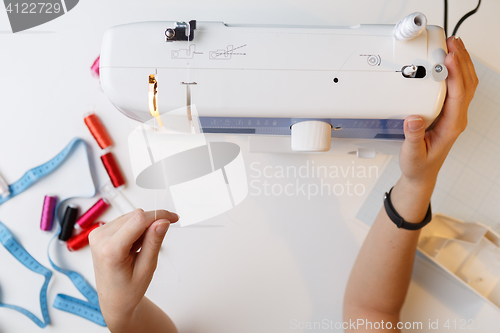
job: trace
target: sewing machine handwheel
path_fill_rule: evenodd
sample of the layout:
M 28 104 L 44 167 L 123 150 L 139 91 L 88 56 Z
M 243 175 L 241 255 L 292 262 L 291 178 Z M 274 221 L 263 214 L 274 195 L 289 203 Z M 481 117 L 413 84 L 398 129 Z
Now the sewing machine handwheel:
M 291 130 L 291 147 L 293 151 L 298 151 L 317 152 L 330 150 L 331 144 L 331 134 L 332 128 L 331 124 L 321 121 L 304 121 L 292 125 Z

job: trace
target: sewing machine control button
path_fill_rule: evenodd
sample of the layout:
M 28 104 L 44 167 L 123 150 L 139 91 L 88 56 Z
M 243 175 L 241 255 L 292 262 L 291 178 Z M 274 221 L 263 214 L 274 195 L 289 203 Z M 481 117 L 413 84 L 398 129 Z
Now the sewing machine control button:
M 435 64 L 432 69 L 432 77 L 434 80 L 438 82 L 443 81 L 447 78 L 448 74 L 448 71 L 445 65 L 443 64 Z
M 370 55 L 367 59 L 368 64 L 371 66 L 379 66 L 381 62 L 381 60 L 380 56 L 376 55 Z
M 423 66 L 412 65 L 414 64 L 410 65 L 404 66 L 403 67 L 401 71 L 402 75 L 406 78 L 416 78 L 418 79 L 425 78 L 427 72 L 425 67 Z M 432 71 L 435 71 L 434 67 Z

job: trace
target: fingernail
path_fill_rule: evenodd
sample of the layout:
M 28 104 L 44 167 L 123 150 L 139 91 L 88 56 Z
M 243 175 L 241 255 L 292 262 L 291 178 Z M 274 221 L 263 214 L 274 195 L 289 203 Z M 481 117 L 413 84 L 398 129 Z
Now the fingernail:
M 169 224 L 170 223 L 162 222 L 156 226 L 155 232 L 159 234 L 164 234 L 168 230 Z
M 424 125 L 423 119 L 421 118 L 417 118 L 413 119 L 410 119 L 408 122 L 408 126 L 411 131 L 417 131 L 421 129 Z
M 171 225 L 172 223 L 176 223 L 180 218 L 179 215 L 173 212 L 170 213 L 174 216 L 174 219 L 172 219 L 176 221 L 170 221 Z
M 461 48 L 464 49 L 465 49 L 465 46 L 462 39 L 461 38 L 460 36 L 459 39 L 459 43 Z

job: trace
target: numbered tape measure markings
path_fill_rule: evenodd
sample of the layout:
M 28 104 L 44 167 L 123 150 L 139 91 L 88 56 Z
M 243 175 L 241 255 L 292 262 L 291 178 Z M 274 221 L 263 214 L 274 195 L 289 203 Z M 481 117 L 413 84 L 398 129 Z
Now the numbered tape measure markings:
M 0 196 L 0 204 L 5 202 L 24 191 L 32 185 L 38 180 L 49 174 L 57 168 L 68 156 L 77 145 L 78 143 L 82 143 L 88 156 L 87 146 L 83 140 L 79 138 L 74 138 L 57 156 L 45 163 L 39 166 L 29 170 L 17 181 L 9 186 L 10 192 L 11 192 L 9 196 L 2 198 Z
M 40 327 L 43 328 L 50 323 L 50 318 L 48 312 L 47 298 L 46 296 L 49 282 L 52 276 L 52 272 L 37 261 L 17 242 L 7 227 L 0 222 L 0 241 L 5 248 L 21 263 L 27 268 L 34 272 L 46 276 L 40 292 L 40 305 L 43 318 L 43 322 L 31 312 L 21 307 L 8 304 L 0 303 L 0 307 L 10 308 L 23 314 L 33 321 Z
M 61 294 L 58 294 L 55 299 L 53 305 L 57 309 L 71 313 L 82 317 L 102 326 L 107 326 L 102 316 L 100 308 L 97 306 L 92 305 L 79 299 L 69 296 Z

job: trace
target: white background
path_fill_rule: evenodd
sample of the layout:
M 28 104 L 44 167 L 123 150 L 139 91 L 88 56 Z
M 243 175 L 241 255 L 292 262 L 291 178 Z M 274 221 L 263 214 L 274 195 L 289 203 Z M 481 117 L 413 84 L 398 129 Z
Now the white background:
M 250 196 L 232 211 L 190 228 L 171 227 L 161 253 L 159 268 L 147 294 L 174 319 L 181 332 L 300 332 L 289 323 L 326 320 L 341 321 L 342 298 L 350 270 L 367 230 L 349 220 L 362 198 L 357 196 L 316 196 L 309 200 L 303 196 Z M 56 20 L 22 33 L 12 34 L 5 10 L 0 13 L 0 172 L 9 183 L 16 181 L 25 171 L 50 159 L 75 136 L 83 137 L 90 145 L 100 185 L 108 179 L 99 161 L 100 150 L 84 125 L 82 116 L 93 105 L 115 142 L 113 150 L 129 184 L 124 192 L 135 206 L 147 209 L 161 208 L 172 209 L 172 205 L 164 201 L 165 193 L 143 190 L 134 185 L 128 159 L 127 136 L 137 123 L 121 115 L 107 100 L 100 89 L 98 80 L 91 76 L 89 68 L 99 53 L 102 35 L 107 28 L 119 24 L 151 20 L 211 20 L 232 23 L 267 23 L 353 25 L 360 23 L 395 23 L 409 13 L 419 11 L 426 13 L 429 24 L 443 25 L 443 1 L 285 1 L 257 0 L 240 4 L 235 1 L 110 1 L 82 0 L 74 9 Z M 500 319 L 499 313 L 470 292 L 457 285 L 432 265 L 418 261 L 402 320 L 427 322 L 431 319 Z M 73 163 L 38 183 L 29 190 L 0 207 L 0 221 L 7 225 L 31 254 L 47 267 L 46 248 L 51 235 L 39 231 L 39 222 L 44 194 L 82 194 L 84 182 L 79 176 L 81 163 Z M 498 42 L 500 1 L 484 0 L 479 12 L 464 23 L 458 33 L 474 56 L 500 72 L 500 46 Z M 38 291 L 43 279 L 28 271 L 14 260 L 4 249 L 0 248 L 0 289 L 2 301 L 26 307 L 39 316 Z M 278 155 L 248 154 L 245 138 L 229 138 L 242 145 L 246 164 L 260 162 L 262 166 L 304 165 L 308 161 L 317 165 L 382 165 L 384 157 L 362 162 L 350 156 L 320 155 Z M 52 322 L 46 332 L 103 332 L 107 330 L 78 317 L 49 307 Z M 25 317 L 11 310 L 0 308 L 0 332 L 34 332 L 40 329 Z M 93 284 L 93 270 L 89 248 L 76 253 L 62 253 L 65 267 L 78 270 Z M 449 1 L 449 33 L 461 16 L 476 6 L 476 0 Z M 65 276 L 55 273 L 49 289 L 49 304 L 59 292 L 81 297 Z M 109 222 L 120 214 L 112 208 L 101 219 Z M 76 200 L 84 211 L 96 200 Z M 368 186 L 373 179 L 352 179 L 348 177 L 339 181 L 351 180 Z M 288 183 L 291 179 L 270 179 L 276 183 Z M 248 168 L 249 178 L 257 174 Z

